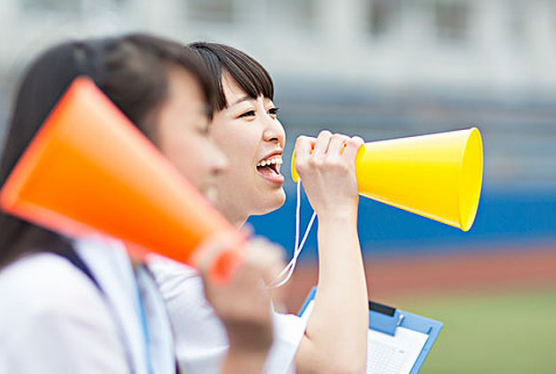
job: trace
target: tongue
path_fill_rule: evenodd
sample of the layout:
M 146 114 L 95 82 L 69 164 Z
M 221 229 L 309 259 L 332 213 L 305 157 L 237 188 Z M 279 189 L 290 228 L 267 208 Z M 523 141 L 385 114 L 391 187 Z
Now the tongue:
M 257 167 L 258 172 L 264 175 L 273 176 L 278 175 L 272 167 L 268 166 L 262 166 Z

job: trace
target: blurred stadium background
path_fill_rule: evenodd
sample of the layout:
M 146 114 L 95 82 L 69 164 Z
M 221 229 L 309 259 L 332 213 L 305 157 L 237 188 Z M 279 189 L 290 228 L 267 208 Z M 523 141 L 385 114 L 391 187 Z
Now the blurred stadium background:
M 362 198 L 360 205 L 360 235 L 366 263 L 371 298 L 443 321 L 446 325 L 421 373 L 556 373 L 556 147 L 556 0 L 114 0 L 0 0 L 0 137 L 4 132 L 17 79 L 28 61 L 49 44 L 64 39 L 144 30 L 185 42 L 205 40 L 229 43 L 256 57 L 275 77 L 276 101 L 289 136 L 286 153 L 290 153 L 297 134 L 315 135 L 322 129 L 359 135 L 368 141 L 429 133 L 478 126 L 482 132 L 485 146 L 485 173 L 483 196 L 474 228 L 467 233 Z M 294 238 L 295 186 L 287 179 L 287 205 L 276 213 L 251 220 L 257 232 L 281 243 L 291 254 Z M 289 289 L 288 307 L 295 312 L 316 280 L 316 245 L 314 228 Z M 305 198 L 301 222 L 307 222 L 311 213 Z

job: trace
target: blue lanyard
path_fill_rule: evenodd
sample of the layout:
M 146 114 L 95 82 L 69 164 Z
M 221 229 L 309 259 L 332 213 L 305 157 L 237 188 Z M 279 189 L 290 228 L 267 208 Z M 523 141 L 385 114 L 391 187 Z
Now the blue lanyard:
M 147 362 L 147 369 L 149 374 L 153 374 L 153 365 L 151 352 L 150 347 L 150 337 L 147 319 L 147 315 L 146 310 L 145 301 L 141 290 L 139 276 L 140 278 L 139 272 L 143 270 L 142 267 L 144 265 L 139 265 L 136 270 L 135 275 L 137 287 L 137 308 L 139 309 L 139 313 L 145 342 L 144 350 L 144 354 Z
M 51 252 L 67 259 L 71 263 L 85 274 L 93 283 L 100 293 L 106 304 L 112 317 L 116 322 L 117 334 L 125 353 L 127 363 L 128 363 L 131 374 L 135 374 L 134 365 L 131 352 L 124 336 L 123 326 L 119 323 L 119 319 L 112 306 L 106 294 L 93 274 L 91 270 L 71 246 L 64 246 Z M 139 293 L 139 304 L 141 305 L 140 309 L 144 327 L 144 333 L 146 333 L 147 349 L 148 351 L 148 330 L 146 330 L 146 318 L 144 311 L 141 295 Z M 152 374 L 152 368 L 150 356 L 147 356 L 149 366 L 148 371 Z M 137 279 L 137 286 L 139 290 L 139 284 Z

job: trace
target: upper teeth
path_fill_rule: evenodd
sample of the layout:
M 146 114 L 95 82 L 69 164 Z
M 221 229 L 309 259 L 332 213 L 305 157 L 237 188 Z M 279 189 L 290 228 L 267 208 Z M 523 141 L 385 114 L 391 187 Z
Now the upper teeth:
M 279 165 L 283 164 L 282 158 L 280 156 L 276 156 L 265 160 L 264 160 L 260 162 L 256 165 L 257 167 L 261 166 L 262 167 L 273 164 L 274 165 Z

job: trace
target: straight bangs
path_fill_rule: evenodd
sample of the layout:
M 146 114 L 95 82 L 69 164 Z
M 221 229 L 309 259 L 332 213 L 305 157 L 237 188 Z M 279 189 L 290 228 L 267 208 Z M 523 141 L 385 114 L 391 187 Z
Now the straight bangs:
M 217 87 L 217 110 L 224 110 L 228 105 L 224 93 L 222 82 L 222 75 L 224 71 L 227 71 L 249 97 L 255 99 L 260 96 L 273 100 L 274 92 L 273 81 L 269 74 L 260 63 L 246 54 L 232 47 L 226 45 L 215 43 L 198 42 L 188 45 L 193 49 L 197 50 L 205 62 L 212 75 L 214 86 Z

